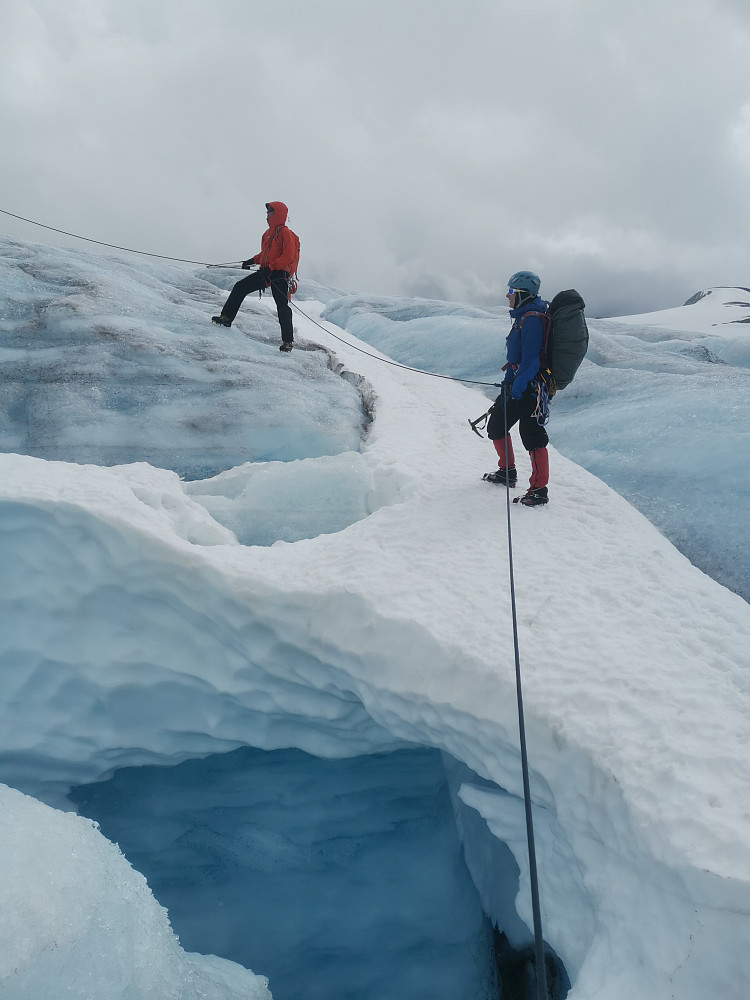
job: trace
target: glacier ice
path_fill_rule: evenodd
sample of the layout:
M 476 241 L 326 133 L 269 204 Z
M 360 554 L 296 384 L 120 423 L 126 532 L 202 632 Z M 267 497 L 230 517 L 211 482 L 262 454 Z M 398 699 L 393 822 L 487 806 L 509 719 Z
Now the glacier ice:
M 750 490 L 743 456 L 750 452 L 750 436 L 747 401 L 750 396 L 750 307 L 746 289 L 726 288 L 706 291 L 695 304 L 648 315 L 589 321 L 591 342 L 578 379 L 553 399 L 550 432 L 554 446 L 613 487 L 649 518 L 694 564 L 750 601 L 750 533 L 745 522 Z M 405 364 L 466 379 L 486 381 L 485 394 L 495 397 L 507 320 L 507 310 L 485 310 L 441 302 L 349 295 L 327 300 L 323 316 Z
M 196 480 L 251 461 L 303 459 L 357 449 L 368 419 L 354 386 L 330 370 L 325 352 L 296 350 L 281 368 L 277 363 L 278 323 L 257 301 L 248 300 L 240 322 L 229 330 L 210 325 L 208 318 L 221 293 L 201 270 L 150 265 L 145 270 L 119 257 L 44 248 L 2 239 L 3 278 L 0 353 L 4 374 L 0 387 L 0 448 L 52 460 L 110 465 L 144 461 Z M 243 328 L 250 322 L 255 333 L 250 339 Z
M 520 778 L 502 493 L 479 481 L 491 453 L 465 426 L 487 403 L 481 391 L 380 364 L 378 351 L 323 317 L 339 298 L 315 292 L 297 318 L 298 335 L 330 406 L 357 386 L 336 371 L 355 372 L 373 389 L 367 408 L 358 393 L 316 456 L 273 454 L 248 467 L 244 457 L 209 469 L 210 478 L 186 483 L 166 461 L 155 469 L 133 445 L 139 462 L 108 467 L 0 453 L 0 667 L 2 671 L 0 780 L 64 809 L 68 791 L 147 764 L 166 768 L 249 746 L 268 751 L 299 750 L 331 762 L 425 747 L 441 751 L 466 861 L 485 913 L 519 943 L 529 936 L 529 903 L 519 822 Z M 750 610 L 746 602 L 700 572 L 620 496 L 552 449 L 553 502 L 542 511 L 513 510 L 514 563 L 544 926 L 572 981 L 570 1000 L 618 1000 L 623 995 L 702 1000 L 713 993 L 744 1000 L 750 970 L 745 943 L 750 932 L 750 869 L 747 864 Z M 145 329 L 208 313 L 221 288 L 187 269 L 140 264 L 126 271 Z M 631 392 L 662 377 L 670 352 L 684 386 L 697 384 L 705 367 L 720 412 L 725 367 L 681 351 L 701 338 L 621 338 L 613 329 L 599 349 L 642 358 L 642 384 L 628 371 Z M 95 290 L 80 286 L 81 336 L 95 329 L 88 305 L 106 287 L 105 322 L 124 304 L 125 269 L 88 255 Z M 243 316 L 228 350 L 251 354 L 265 342 L 273 316 L 265 302 Z M 18 293 L 1 333 L 14 337 L 29 312 L 43 326 L 46 310 L 34 311 L 36 281 L 44 282 L 46 251 L 35 249 L 39 274 Z M 487 323 L 474 339 L 469 309 L 461 333 L 472 351 L 497 351 L 497 333 Z M 344 504 L 340 517 L 317 501 L 327 463 Z M 31 864 L 5 904 L 12 909 L 28 886 L 43 895 Z M 621 433 L 637 425 L 640 397 L 621 410 Z M 424 303 L 387 304 L 393 315 L 423 315 Z M 52 831 L 62 814 L 49 810 L 20 831 L 43 824 Z M 16 242 L 3 268 L 15 282 Z M 205 334 L 185 328 L 180 335 L 192 343 Z M 434 344 L 436 370 L 447 323 Z M 587 383 L 591 361 L 570 389 Z M 283 509 L 295 506 L 287 536 Z M 175 977 L 187 959 L 177 952 Z
M 335 996 L 386 996 L 408 1000 L 415 992 L 437 998 L 491 995 L 490 926 L 464 863 L 441 758 L 436 751 L 414 749 L 325 761 L 290 749 L 266 752 L 244 749 L 171 767 L 119 769 L 109 781 L 74 789 L 73 797 L 80 810 L 99 821 L 103 831 L 147 877 L 155 896 L 168 908 L 172 925 L 188 951 L 208 950 L 264 972 L 277 996 L 300 996 L 320 1000 Z
M 130 1000 L 272 1000 L 265 979 L 219 957 L 184 953 L 170 926 L 166 911 L 155 901 L 143 875 L 134 870 L 115 846 L 103 838 L 91 821 L 53 809 L 9 787 L 0 784 L 0 862 L 3 872 L 3 930 L 0 951 L 0 990 L 12 1000 L 58 1000 L 61 996 Z

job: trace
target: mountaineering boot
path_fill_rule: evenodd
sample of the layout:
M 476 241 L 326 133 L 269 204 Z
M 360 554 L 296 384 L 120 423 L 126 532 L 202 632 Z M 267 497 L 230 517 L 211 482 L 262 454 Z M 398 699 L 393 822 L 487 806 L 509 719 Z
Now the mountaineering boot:
M 509 486 L 511 488 L 515 488 L 517 483 L 517 472 L 514 466 L 507 469 L 499 468 L 482 476 L 483 480 L 496 484 Z
M 293 348 L 293 342 L 289 341 L 285 341 L 280 345 L 279 350 L 286 353 L 291 352 Z
M 232 321 L 222 313 L 222 314 L 212 317 L 212 323 L 226 327 L 231 327 Z
M 529 488 L 525 495 L 521 497 L 514 498 L 514 503 L 520 503 L 529 506 L 543 505 L 548 503 L 548 490 L 545 485 L 544 487 Z

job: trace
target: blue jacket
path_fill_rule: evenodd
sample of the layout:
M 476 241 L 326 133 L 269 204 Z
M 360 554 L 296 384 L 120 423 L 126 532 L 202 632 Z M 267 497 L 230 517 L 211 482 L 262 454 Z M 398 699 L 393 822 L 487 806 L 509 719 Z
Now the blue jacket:
M 518 321 L 528 312 L 546 312 L 546 304 L 542 298 L 538 296 L 519 308 L 510 310 L 510 315 L 514 322 L 506 341 L 506 357 L 510 366 L 506 371 L 504 381 L 513 380 L 512 398 L 520 399 L 531 381 L 540 371 L 540 354 L 543 344 L 543 325 L 540 317 L 532 316 L 524 321 L 522 327 L 518 329 Z

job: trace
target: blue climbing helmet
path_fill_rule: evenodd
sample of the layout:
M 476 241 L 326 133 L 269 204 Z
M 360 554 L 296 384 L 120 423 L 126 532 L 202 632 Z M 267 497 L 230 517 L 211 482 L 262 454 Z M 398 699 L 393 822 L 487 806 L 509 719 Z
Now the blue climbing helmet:
M 541 284 L 539 276 L 532 272 L 528 271 L 518 271 L 509 278 L 508 283 L 509 288 L 527 293 L 529 296 L 534 297 L 538 294 Z

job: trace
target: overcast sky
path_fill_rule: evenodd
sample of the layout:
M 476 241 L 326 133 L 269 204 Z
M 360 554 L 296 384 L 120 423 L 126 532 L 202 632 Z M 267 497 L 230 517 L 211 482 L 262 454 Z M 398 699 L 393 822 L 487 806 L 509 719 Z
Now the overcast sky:
M 0 209 L 106 242 L 197 261 L 235 261 L 258 251 L 268 199 L 289 204 L 289 224 L 302 238 L 301 275 L 352 291 L 448 298 L 476 304 L 502 303 L 507 276 L 521 267 L 538 271 L 546 297 L 573 285 L 585 296 L 591 316 L 630 313 L 679 304 L 701 286 L 750 284 L 750 0 L 363 0 L 286 0 L 278 5 L 245 0 L 0 0 Z M 2 215 L 0 231 L 37 242 L 89 247 Z

